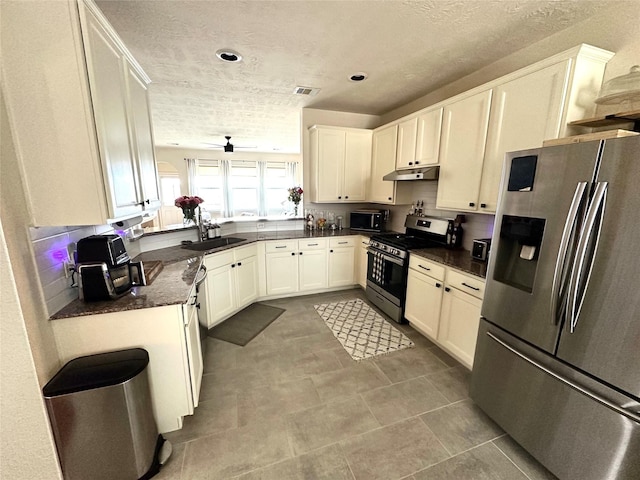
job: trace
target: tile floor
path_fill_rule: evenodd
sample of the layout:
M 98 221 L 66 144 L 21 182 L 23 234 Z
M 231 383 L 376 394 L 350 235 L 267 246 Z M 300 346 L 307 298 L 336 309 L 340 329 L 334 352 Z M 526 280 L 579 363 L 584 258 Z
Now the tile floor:
M 357 362 L 350 358 L 314 310 L 314 304 L 364 297 L 360 289 L 341 292 L 277 300 L 265 303 L 287 309 L 280 317 L 244 348 L 208 337 L 200 404 L 194 415 L 185 418 L 183 429 L 164 435 L 174 446 L 173 455 L 156 478 L 160 480 L 236 479 L 375 480 L 477 479 L 534 480 L 555 478 L 524 451 L 468 399 L 468 370 L 406 324 L 398 327 L 416 343 L 413 348 Z

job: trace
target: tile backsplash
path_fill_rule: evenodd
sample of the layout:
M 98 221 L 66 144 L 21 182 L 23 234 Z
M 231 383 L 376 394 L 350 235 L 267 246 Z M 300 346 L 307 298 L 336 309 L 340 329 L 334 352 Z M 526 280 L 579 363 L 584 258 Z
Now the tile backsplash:
M 66 277 L 64 270 L 64 261 L 71 261 L 69 247 L 82 238 L 96 234 L 109 234 L 114 232 L 113 227 L 106 226 L 58 227 L 30 227 L 30 233 L 37 271 L 44 295 L 48 314 L 52 315 L 79 296 L 77 287 L 72 287 L 72 276 Z

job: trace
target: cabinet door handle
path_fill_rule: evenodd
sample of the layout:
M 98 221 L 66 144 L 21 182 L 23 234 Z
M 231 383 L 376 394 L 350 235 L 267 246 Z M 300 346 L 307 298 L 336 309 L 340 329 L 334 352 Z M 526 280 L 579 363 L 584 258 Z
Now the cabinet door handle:
M 286 248 L 286 246 L 275 246 L 276 249 Z
M 338 195 L 338 199 L 341 199 L 343 197 L 339 196 Z
M 292 252 L 291 255 L 294 256 L 295 254 L 295 252 Z
M 242 264 L 243 263 L 239 262 L 238 261 L 237 266 L 241 266 Z
M 348 241 L 341 241 L 343 242 L 338 242 L 338 244 L 348 244 Z
M 448 287 L 445 287 L 445 292 L 449 292 L 452 290 Z
M 346 196 L 345 195 L 345 199 L 348 199 L 350 197 Z
M 199 303 L 198 303 L 195 305 L 197 309 L 200 309 L 201 308 L 201 304 Z
M 480 289 L 481 288 L 477 288 L 467 284 L 468 283 L 462 282 L 462 285 L 476 291 L 479 291 Z
M 417 165 L 421 162 L 417 161 L 416 160 L 415 165 Z
M 231 264 L 231 268 L 235 268 L 236 264 Z
M 299 252 L 299 255 L 302 255 L 303 253 L 304 252 Z
M 441 283 L 437 283 L 436 281 L 435 285 L 437 288 L 441 288 Z
M 487 204 L 485 203 L 481 203 L 480 206 L 482 208 L 487 208 Z
M 471 207 L 475 207 L 475 203 L 473 202 L 469 202 L 469 206 Z
M 333 253 L 333 249 L 332 250 L 331 248 L 330 253 Z
M 408 164 L 409 166 L 413 165 L 413 162 L 409 162 Z
M 318 246 L 318 244 L 317 243 L 313 243 L 311 244 L 307 244 L 307 246 Z
M 419 267 L 425 270 L 430 271 L 431 269 L 420 264 L 418 264 Z
M 392 197 L 388 197 L 388 200 L 391 201 L 392 201 Z

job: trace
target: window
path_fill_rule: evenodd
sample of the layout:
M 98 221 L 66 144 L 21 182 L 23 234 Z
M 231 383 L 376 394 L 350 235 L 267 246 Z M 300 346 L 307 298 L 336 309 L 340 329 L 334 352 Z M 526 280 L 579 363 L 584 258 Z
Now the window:
M 192 194 L 198 195 L 205 200 L 203 207 L 215 218 L 243 216 L 275 216 L 292 214 L 292 205 L 287 201 L 288 189 L 296 184 L 296 164 L 292 162 L 279 162 L 228 160 L 210 160 L 200 159 L 195 161 L 192 180 L 193 190 Z

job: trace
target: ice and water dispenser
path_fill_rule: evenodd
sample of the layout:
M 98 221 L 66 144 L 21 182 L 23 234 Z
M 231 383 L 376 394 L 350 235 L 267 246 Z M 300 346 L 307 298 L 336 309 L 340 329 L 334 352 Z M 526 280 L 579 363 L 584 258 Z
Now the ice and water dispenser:
M 501 219 L 499 238 L 499 247 L 495 253 L 494 279 L 511 286 L 530 293 L 532 292 L 545 225 L 545 219 L 504 214 Z M 507 192 L 529 192 L 533 190 L 537 160 L 537 156 L 530 155 L 512 159 L 507 186 Z

